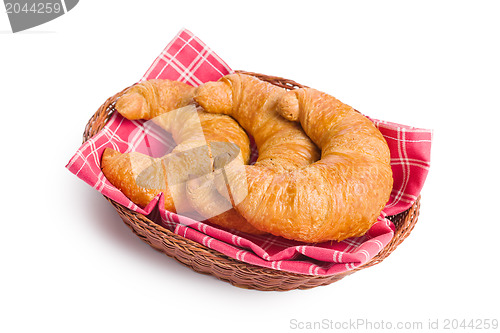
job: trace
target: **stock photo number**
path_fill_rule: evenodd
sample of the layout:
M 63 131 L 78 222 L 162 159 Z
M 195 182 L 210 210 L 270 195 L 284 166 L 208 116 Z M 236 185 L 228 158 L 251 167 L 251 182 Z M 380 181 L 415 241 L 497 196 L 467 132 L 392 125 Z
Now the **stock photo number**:
M 62 7 L 61 3 L 53 2 L 55 3 L 49 2 L 41 2 L 28 4 L 27 2 L 23 3 L 15 2 L 6 2 L 5 5 L 7 14 L 11 14 L 13 13 L 17 14 L 22 13 L 47 14 L 55 13 L 57 14 L 62 11 Z
M 8 16 L 13 33 L 14 33 L 35 27 L 50 21 L 65 14 L 76 6 L 78 0 L 27 0 L 4 0 L 5 7 L 5 11 Z
M 461 320 L 457 319 L 444 319 L 443 324 L 443 329 L 449 330 L 466 329 L 471 329 L 486 330 L 493 329 L 495 330 L 499 328 L 499 323 L 497 319 L 468 319 L 470 320 L 464 319 Z

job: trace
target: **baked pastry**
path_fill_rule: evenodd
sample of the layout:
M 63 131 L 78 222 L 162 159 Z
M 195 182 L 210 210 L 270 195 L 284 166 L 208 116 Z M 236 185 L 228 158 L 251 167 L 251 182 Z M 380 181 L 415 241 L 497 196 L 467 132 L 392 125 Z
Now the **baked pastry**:
M 244 171 L 231 172 L 232 166 L 225 167 L 224 177 L 228 178 L 230 183 L 238 185 L 232 191 L 232 196 L 237 198 L 234 206 L 244 219 L 258 229 L 279 236 L 305 242 L 340 241 L 347 238 L 363 235 L 376 220 L 388 200 L 392 187 L 392 175 L 388 145 L 372 122 L 349 106 L 326 94 L 313 89 L 302 89 L 287 91 L 247 75 L 233 74 L 223 77 L 220 81 L 207 83 L 199 87 L 194 94 L 194 100 L 208 112 L 230 115 L 255 139 L 260 156 L 254 165 L 245 166 Z M 221 192 L 226 187 L 216 182 L 217 187 Z M 322 151 L 320 160 L 318 148 Z
M 187 84 L 178 81 L 154 79 L 148 80 L 132 86 L 127 92 L 118 99 L 115 107 L 118 112 L 126 118 L 130 120 L 146 119 L 147 120 L 152 119 L 169 111 L 174 110 L 192 104 L 193 93 L 195 88 Z
M 197 204 L 193 208 L 192 201 L 186 195 L 186 182 L 191 179 L 193 183 L 205 179 L 202 175 L 210 175 L 213 170 L 213 161 L 215 157 L 230 151 L 232 156 L 241 164 L 248 163 L 250 152 L 249 140 L 247 135 L 233 118 L 223 115 L 206 113 L 192 104 L 193 87 L 176 81 L 160 80 L 152 80 L 135 85 L 124 94 L 116 103 L 116 110 L 128 119 L 144 119 L 149 120 L 171 134 L 177 145 L 169 154 L 159 158 L 155 158 L 136 152 L 122 154 L 109 148 L 104 150 L 101 161 L 101 167 L 106 178 L 132 201 L 143 208 L 159 194 L 163 192 L 165 209 L 177 213 L 188 212 L 195 208 L 205 218 L 216 224 L 226 227 L 253 233 L 262 233 L 247 223 L 232 207 L 231 203 L 217 192 L 206 192 L 202 202 L 210 202 L 210 206 Z
M 245 220 L 233 207 L 233 203 L 228 195 L 224 196 L 219 193 L 215 185 L 215 177 L 213 172 L 187 181 L 186 186 L 186 195 L 190 203 L 196 211 L 207 219 L 212 223 L 222 227 L 236 230 L 251 234 L 264 234 L 267 233 L 254 227 Z

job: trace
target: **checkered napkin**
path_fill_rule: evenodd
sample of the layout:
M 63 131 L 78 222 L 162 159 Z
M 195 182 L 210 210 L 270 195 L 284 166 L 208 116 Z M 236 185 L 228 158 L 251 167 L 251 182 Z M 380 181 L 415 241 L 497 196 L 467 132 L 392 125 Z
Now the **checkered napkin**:
M 225 229 L 163 210 L 163 195 L 159 195 L 146 207 L 142 208 L 135 205 L 106 179 L 100 169 L 100 156 L 107 146 L 123 153 L 134 151 L 160 156 L 165 145 L 173 145 L 160 134 L 143 125 L 143 121 L 129 121 L 115 112 L 101 131 L 81 146 L 66 166 L 70 171 L 104 195 L 134 211 L 147 215 L 157 206 L 162 217 L 158 222 L 175 233 L 195 241 L 235 259 L 252 264 L 279 270 L 311 275 L 330 275 L 350 270 L 367 262 L 389 243 L 394 234 L 394 225 L 385 217 L 405 211 L 415 202 L 424 184 L 429 168 L 432 131 L 371 119 L 385 137 L 391 151 L 391 161 L 394 177 L 394 185 L 390 200 L 375 224 L 364 236 L 345 240 L 341 242 L 329 242 L 314 244 L 301 243 L 274 236 L 265 235 L 256 236 Z M 230 67 L 199 39 L 187 30 L 182 30 L 166 47 L 149 68 L 141 80 L 158 79 L 178 80 L 196 86 L 208 81 L 214 81 L 227 74 L 232 73 Z M 253 152 L 257 149 L 253 144 Z

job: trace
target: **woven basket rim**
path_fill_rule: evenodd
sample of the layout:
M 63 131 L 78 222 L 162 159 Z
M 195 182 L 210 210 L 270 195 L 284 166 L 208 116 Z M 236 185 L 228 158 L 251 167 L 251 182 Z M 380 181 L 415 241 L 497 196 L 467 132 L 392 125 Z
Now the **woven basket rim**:
M 175 259 L 181 263 L 200 273 L 212 275 L 217 278 L 243 288 L 271 291 L 283 291 L 297 289 L 307 289 L 335 282 L 353 273 L 380 263 L 392 253 L 409 235 L 417 222 L 420 209 L 420 195 L 409 209 L 399 214 L 389 217 L 395 225 L 395 233 L 390 243 L 368 262 L 350 271 L 329 275 L 306 275 L 257 266 L 234 259 L 194 241 L 178 235 L 154 222 L 154 216 L 145 216 L 130 209 L 104 196 L 115 208 L 125 224 L 139 237 L 155 249 Z M 127 87 L 107 99 L 88 121 L 83 134 L 83 142 L 87 141 L 101 130 L 114 112 L 114 102 L 131 87 Z M 286 89 L 292 89 L 306 87 L 292 80 L 274 76 L 245 71 L 235 71 L 238 73 L 242 73 L 254 76 Z

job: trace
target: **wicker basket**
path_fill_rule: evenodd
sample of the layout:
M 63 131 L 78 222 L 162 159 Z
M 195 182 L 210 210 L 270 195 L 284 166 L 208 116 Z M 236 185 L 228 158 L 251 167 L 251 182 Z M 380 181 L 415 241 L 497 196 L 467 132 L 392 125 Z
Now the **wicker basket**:
M 209 274 L 238 287 L 269 291 L 283 291 L 297 289 L 307 289 L 336 282 L 344 277 L 362 269 L 372 266 L 381 262 L 408 236 L 417 222 L 420 205 L 420 197 L 407 211 L 388 218 L 395 223 L 396 230 L 394 237 L 385 248 L 365 264 L 350 271 L 328 276 L 317 276 L 297 274 L 256 266 L 239 261 L 172 232 L 155 223 L 155 216 L 144 216 L 121 205 L 106 197 L 109 202 L 113 205 L 122 219 L 136 235 L 155 249 L 162 252 L 199 273 Z M 88 122 L 83 135 L 84 142 L 92 137 L 102 129 L 113 112 L 116 99 L 125 92 L 127 88 L 106 100 Z M 248 72 L 238 71 L 238 72 L 252 75 L 278 86 L 288 89 L 305 87 L 291 80 Z

